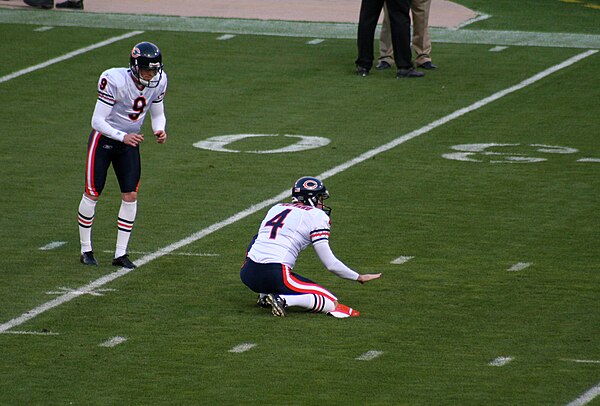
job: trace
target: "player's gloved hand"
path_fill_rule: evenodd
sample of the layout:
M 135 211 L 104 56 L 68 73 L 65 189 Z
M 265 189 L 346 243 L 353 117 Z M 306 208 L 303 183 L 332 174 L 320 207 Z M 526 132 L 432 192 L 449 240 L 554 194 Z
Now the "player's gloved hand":
M 377 279 L 383 274 L 380 273 L 376 273 L 378 274 L 360 274 L 357 280 L 359 283 L 363 284 L 372 280 Z

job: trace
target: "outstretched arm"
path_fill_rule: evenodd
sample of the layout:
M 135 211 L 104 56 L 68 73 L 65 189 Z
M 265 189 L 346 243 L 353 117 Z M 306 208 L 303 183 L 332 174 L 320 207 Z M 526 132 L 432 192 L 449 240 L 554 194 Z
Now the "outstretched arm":
M 316 252 L 319 258 L 326 268 L 333 273 L 340 277 L 345 279 L 358 280 L 359 274 L 348 267 L 342 262 L 336 258 L 331 249 L 327 241 L 322 241 L 313 245 Z
M 375 274 L 359 274 L 348 267 L 335 257 L 327 241 L 323 241 L 314 245 L 315 250 L 320 259 L 328 270 L 340 277 L 347 279 L 355 280 L 362 284 L 372 280 L 377 279 L 381 276 L 381 273 Z

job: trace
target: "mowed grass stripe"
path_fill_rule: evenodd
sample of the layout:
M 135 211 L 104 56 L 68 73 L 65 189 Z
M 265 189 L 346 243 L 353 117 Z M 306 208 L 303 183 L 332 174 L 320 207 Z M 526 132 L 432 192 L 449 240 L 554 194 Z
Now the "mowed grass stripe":
M 489 104 L 505 96 L 532 84 L 597 52 L 598 51 L 590 50 L 574 56 L 535 75 L 515 85 L 500 91 L 468 106 L 458 110 L 417 130 L 401 136 L 392 141 L 377 148 L 370 150 L 355 158 L 324 172 L 319 176 L 323 179 L 333 176 L 376 155 L 389 150 L 401 144 L 426 133 L 455 119 Z M 291 192 L 287 189 L 274 197 L 253 205 L 242 211 L 220 222 L 214 224 L 183 239 L 158 250 L 137 260 L 136 264 L 140 267 L 152 261 L 201 239 L 223 228 L 255 213 L 289 196 Z M 0 333 L 4 332 L 22 324 L 51 309 L 68 302 L 75 298 L 93 291 L 104 285 L 129 273 L 132 269 L 121 268 L 117 271 L 102 277 L 84 286 L 43 304 L 19 316 L 0 325 Z

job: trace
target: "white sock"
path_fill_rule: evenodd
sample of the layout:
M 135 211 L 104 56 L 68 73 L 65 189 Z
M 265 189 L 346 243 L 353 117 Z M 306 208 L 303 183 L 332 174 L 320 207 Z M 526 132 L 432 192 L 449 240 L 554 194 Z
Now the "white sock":
M 282 298 L 285 299 L 287 306 L 296 306 L 309 310 L 307 311 L 316 312 L 327 313 L 334 310 L 335 306 L 334 302 L 324 296 L 320 295 L 312 294 L 303 294 L 299 295 L 278 295 Z
M 81 248 L 81 253 L 92 251 L 92 242 L 91 238 L 93 221 L 95 216 L 95 209 L 97 201 L 90 199 L 84 194 L 80 202 L 78 210 L 78 219 Z
M 118 216 L 118 219 L 117 223 L 118 227 L 117 244 L 116 242 L 115 258 L 119 258 L 127 253 L 127 248 L 129 240 L 134 223 L 137 211 L 137 201 L 129 202 L 122 201 Z

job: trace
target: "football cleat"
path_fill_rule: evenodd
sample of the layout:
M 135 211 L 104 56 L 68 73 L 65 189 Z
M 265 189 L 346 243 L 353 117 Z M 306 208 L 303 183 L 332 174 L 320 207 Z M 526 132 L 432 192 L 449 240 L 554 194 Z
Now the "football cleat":
M 128 257 L 128 253 L 122 256 L 114 259 L 113 258 L 112 265 L 116 266 L 120 266 L 125 268 L 132 269 L 136 268 L 136 265 L 131 262 Z
M 265 300 L 272 308 L 272 312 L 273 316 L 280 317 L 286 317 L 287 313 L 285 308 L 287 307 L 284 299 L 282 299 L 279 295 L 275 294 L 269 294 L 265 296 Z
M 98 263 L 94 256 L 93 251 L 89 251 L 81 254 L 80 258 L 80 262 L 85 265 L 98 266 Z
M 266 300 L 266 295 L 262 296 L 263 295 L 259 295 L 256 303 L 258 307 L 265 308 L 271 307 L 269 303 Z
M 345 305 L 341 304 L 338 303 L 335 309 L 327 314 L 336 318 L 359 317 L 361 313 Z

